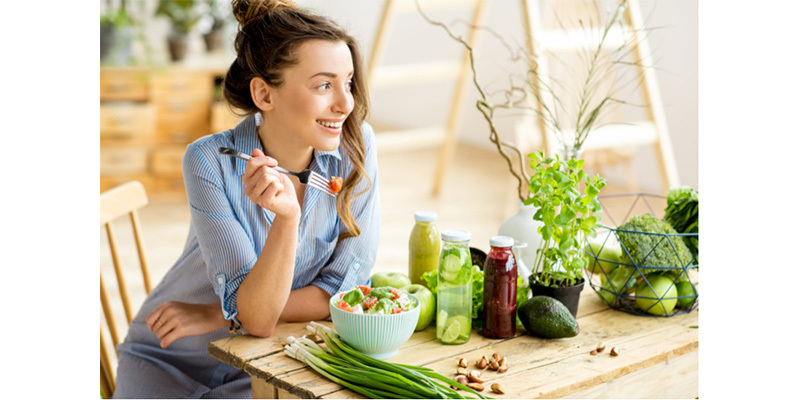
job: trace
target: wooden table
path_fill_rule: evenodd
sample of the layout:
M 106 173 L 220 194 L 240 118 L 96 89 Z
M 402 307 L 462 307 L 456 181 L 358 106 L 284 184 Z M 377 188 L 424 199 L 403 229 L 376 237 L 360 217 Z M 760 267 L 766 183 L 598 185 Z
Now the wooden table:
M 495 352 L 507 358 L 508 371 L 502 374 L 486 369 L 481 377 L 486 379 L 484 395 L 499 398 L 694 398 L 698 396 L 698 311 L 669 318 L 637 316 L 608 308 L 588 285 L 582 294 L 578 314 L 580 333 L 576 337 L 544 340 L 528 335 L 521 328 L 515 337 L 501 340 L 484 338 L 474 331 L 469 342 L 461 345 L 443 345 L 435 339 L 435 326 L 415 333 L 396 355 L 386 361 L 427 366 L 442 374 L 455 376 L 458 361 L 462 356 L 470 362 L 470 370 L 484 354 L 488 359 Z M 249 336 L 240 336 L 209 343 L 209 353 L 217 359 L 248 372 L 252 376 L 253 398 L 363 398 L 358 394 L 329 381 L 305 365 L 285 355 L 282 346 L 288 336 L 303 336 L 307 323 L 279 324 L 272 337 L 266 339 Z M 488 385 L 499 381 L 506 389 L 506 395 L 492 394 Z M 595 356 L 589 355 L 599 342 L 607 343 L 606 350 Z M 612 357 L 609 353 L 612 346 L 620 350 L 620 356 Z

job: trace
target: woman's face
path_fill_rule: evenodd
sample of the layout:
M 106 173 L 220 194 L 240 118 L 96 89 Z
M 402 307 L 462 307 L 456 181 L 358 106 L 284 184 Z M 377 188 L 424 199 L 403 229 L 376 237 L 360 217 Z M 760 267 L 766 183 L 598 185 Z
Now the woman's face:
M 289 140 L 291 145 L 329 151 L 333 150 L 339 146 L 343 123 L 353 109 L 354 103 L 351 87 L 354 68 L 351 53 L 345 43 L 319 40 L 311 40 L 301 45 L 295 52 L 298 63 L 283 71 L 284 84 L 272 91 L 271 98 L 274 107 L 270 115 L 275 117 L 271 122 L 277 124 L 278 131 L 290 133 L 283 140 Z

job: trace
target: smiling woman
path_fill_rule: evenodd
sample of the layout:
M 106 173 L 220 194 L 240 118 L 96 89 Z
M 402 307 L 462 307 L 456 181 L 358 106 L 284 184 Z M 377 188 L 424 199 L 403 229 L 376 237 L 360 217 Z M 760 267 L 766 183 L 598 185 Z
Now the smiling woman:
M 284 0 L 235 0 L 231 3 L 240 28 L 235 41 L 237 56 L 224 79 L 224 95 L 229 104 L 248 117 L 233 129 L 206 136 L 189 145 L 183 160 L 184 179 L 191 212 L 191 226 L 183 254 L 145 301 L 131 325 L 126 341 L 120 345 L 116 398 L 160 397 L 165 398 L 202 397 L 251 398 L 249 375 L 208 356 L 208 343 L 241 331 L 258 336 L 269 337 L 278 321 L 309 321 L 329 317 L 328 301 L 335 292 L 358 285 L 368 285 L 376 254 L 380 227 L 375 140 L 372 128 L 363 121 L 368 109 L 360 56 L 355 40 L 329 19 L 308 12 Z M 328 196 L 313 188 L 308 190 L 295 178 L 275 171 L 277 164 L 291 171 L 309 169 L 321 175 L 345 177 L 337 197 Z M 226 157 L 216 153 L 221 146 L 253 155 L 249 160 Z

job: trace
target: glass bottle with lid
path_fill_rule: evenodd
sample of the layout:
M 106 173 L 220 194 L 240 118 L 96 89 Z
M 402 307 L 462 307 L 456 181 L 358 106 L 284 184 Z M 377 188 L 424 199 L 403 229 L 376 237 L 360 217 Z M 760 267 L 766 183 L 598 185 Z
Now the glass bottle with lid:
M 413 284 L 422 284 L 423 282 L 420 278 L 423 273 L 437 270 L 439 263 L 441 244 L 440 234 L 435 224 L 437 217 L 437 213 L 430 211 L 419 211 L 414 214 L 415 223 L 410 235 L 409 242 L 408 274 Z
M 484 322 L 481 335 L 491 338 L 504 338 L 513 336 L 516 332 L 516 326 L 517 266 L 512 250 L 514 239 L 507 236 L 495 236 L 490 239 L 490 248 L 484 267 L 484 298 L 483 302 L 484 314 Z
M 436 330 L 438 340 L 445 344 L 461 344 L 469 341 L 472 325 L 472 263 L 469 249 L 470 231 L 457 230 L 446 230 L 442 232 L 442 248 L 438 272 Z

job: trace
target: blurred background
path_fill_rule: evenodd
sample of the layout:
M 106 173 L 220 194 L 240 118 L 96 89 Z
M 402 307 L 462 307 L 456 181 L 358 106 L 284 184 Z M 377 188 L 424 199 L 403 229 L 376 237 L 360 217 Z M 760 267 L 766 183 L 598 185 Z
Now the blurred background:
M 368 120 L 377 129 L 382 230 L 375 271 L 407 272 L 408 242 L 415 210 L 437 211 L 439 229 L 460 228 L 472 232 L 472 246 L 488 250 L 489 238 L 497 234 L 502 222 L 518 211 L 517 183 L 489 137 L 489 126 L 474 104 L 480 96 L 464 58 L 464 47 L 446 34 L 445 30 L 426 21 L 410 1 L 396 1 L 386 14 L 387 0 L 299 0 L 295 3 L 331 17 L 360 40 L 365 63 L 371 66 L 371 113 Z M 221 79 L 235 57 L 231 46 L 237 30 L 228 1 L 154 0 L 101 0 L 100 102 L 100 191 L 133 179 L 143 182 L 151 201 L 140 214 L 153 282 L 159 281 L 181 253 L 189 227 L 189 213 L 182 180 L 181 161 L 186 145 L 199 137 L 233 127 L 239 120 L 221 100 Z M 636 72 L 609 71 L 601 83 L 616 83 L 624 89 L 618 96 L 631 105 L 610 108 L 599 117 L 600 123 L 629 123 L 649 119 L 660 135 L 621 131 L 610 148 L 594 150 L 587 145 L 584 157 L 589 174 L 599 173 L 610 182 L 602 194 L 643 192 L 664 195 L 668 186 L 687 185 L 698 189 L 698 9 L 697 0 L 642 0 L 634 3 L 646 34 L 641 56 L 652 59 L 651 80 L 642 82 Z M 479 30 L 474 45 L 475 70 L 480 84 L 500 102 L 512 76 L 524 76 L 530 65 L 513 61 L 511 55 L 524 48 L 530 31 L 534 48 L 549 56 L 548 69 L 554 78 L 580 80 L 588 67 L 580 53 L 561 55 L 558 38 L 547 36 L 552 29 L 583 27 L 583 33 L 572 37 L 590 51 L 598 38 L 589 27 L 601 27 L 615 8 L 617 1 L 557 0 L 543 1 L 485 0 L 477 21 L 489 30 Z M 542 146 L 541 129 L 533 113 L 514 110 L 498 113 L 494 121 L 500 139 L 517 146 L 524 155 Z M 420 0 L 421 9 L 432 19 L 444 23 L 458 36 L 468 37 L 470 21 L 475 21 L 474 2 Z M 105 273 L 113 274 L 104 236 L 101 232 L 101 267 Z M 121 250 L 120 257 L 135 269 L 136 252 L 133 246 Z M 129 227 L 119 226 L 119 243 L 130 243 Z M 532 30 L 525 31 L 525 15 L 534 16 Z M 630 48 L 623 47 L 623 64 L 632 56 Z M 660 137 L 660 147 L 647 142 Z M 646 83 L 649 98 L 639 91 Z M 591 135 L 587 144 L 602 135 Z

